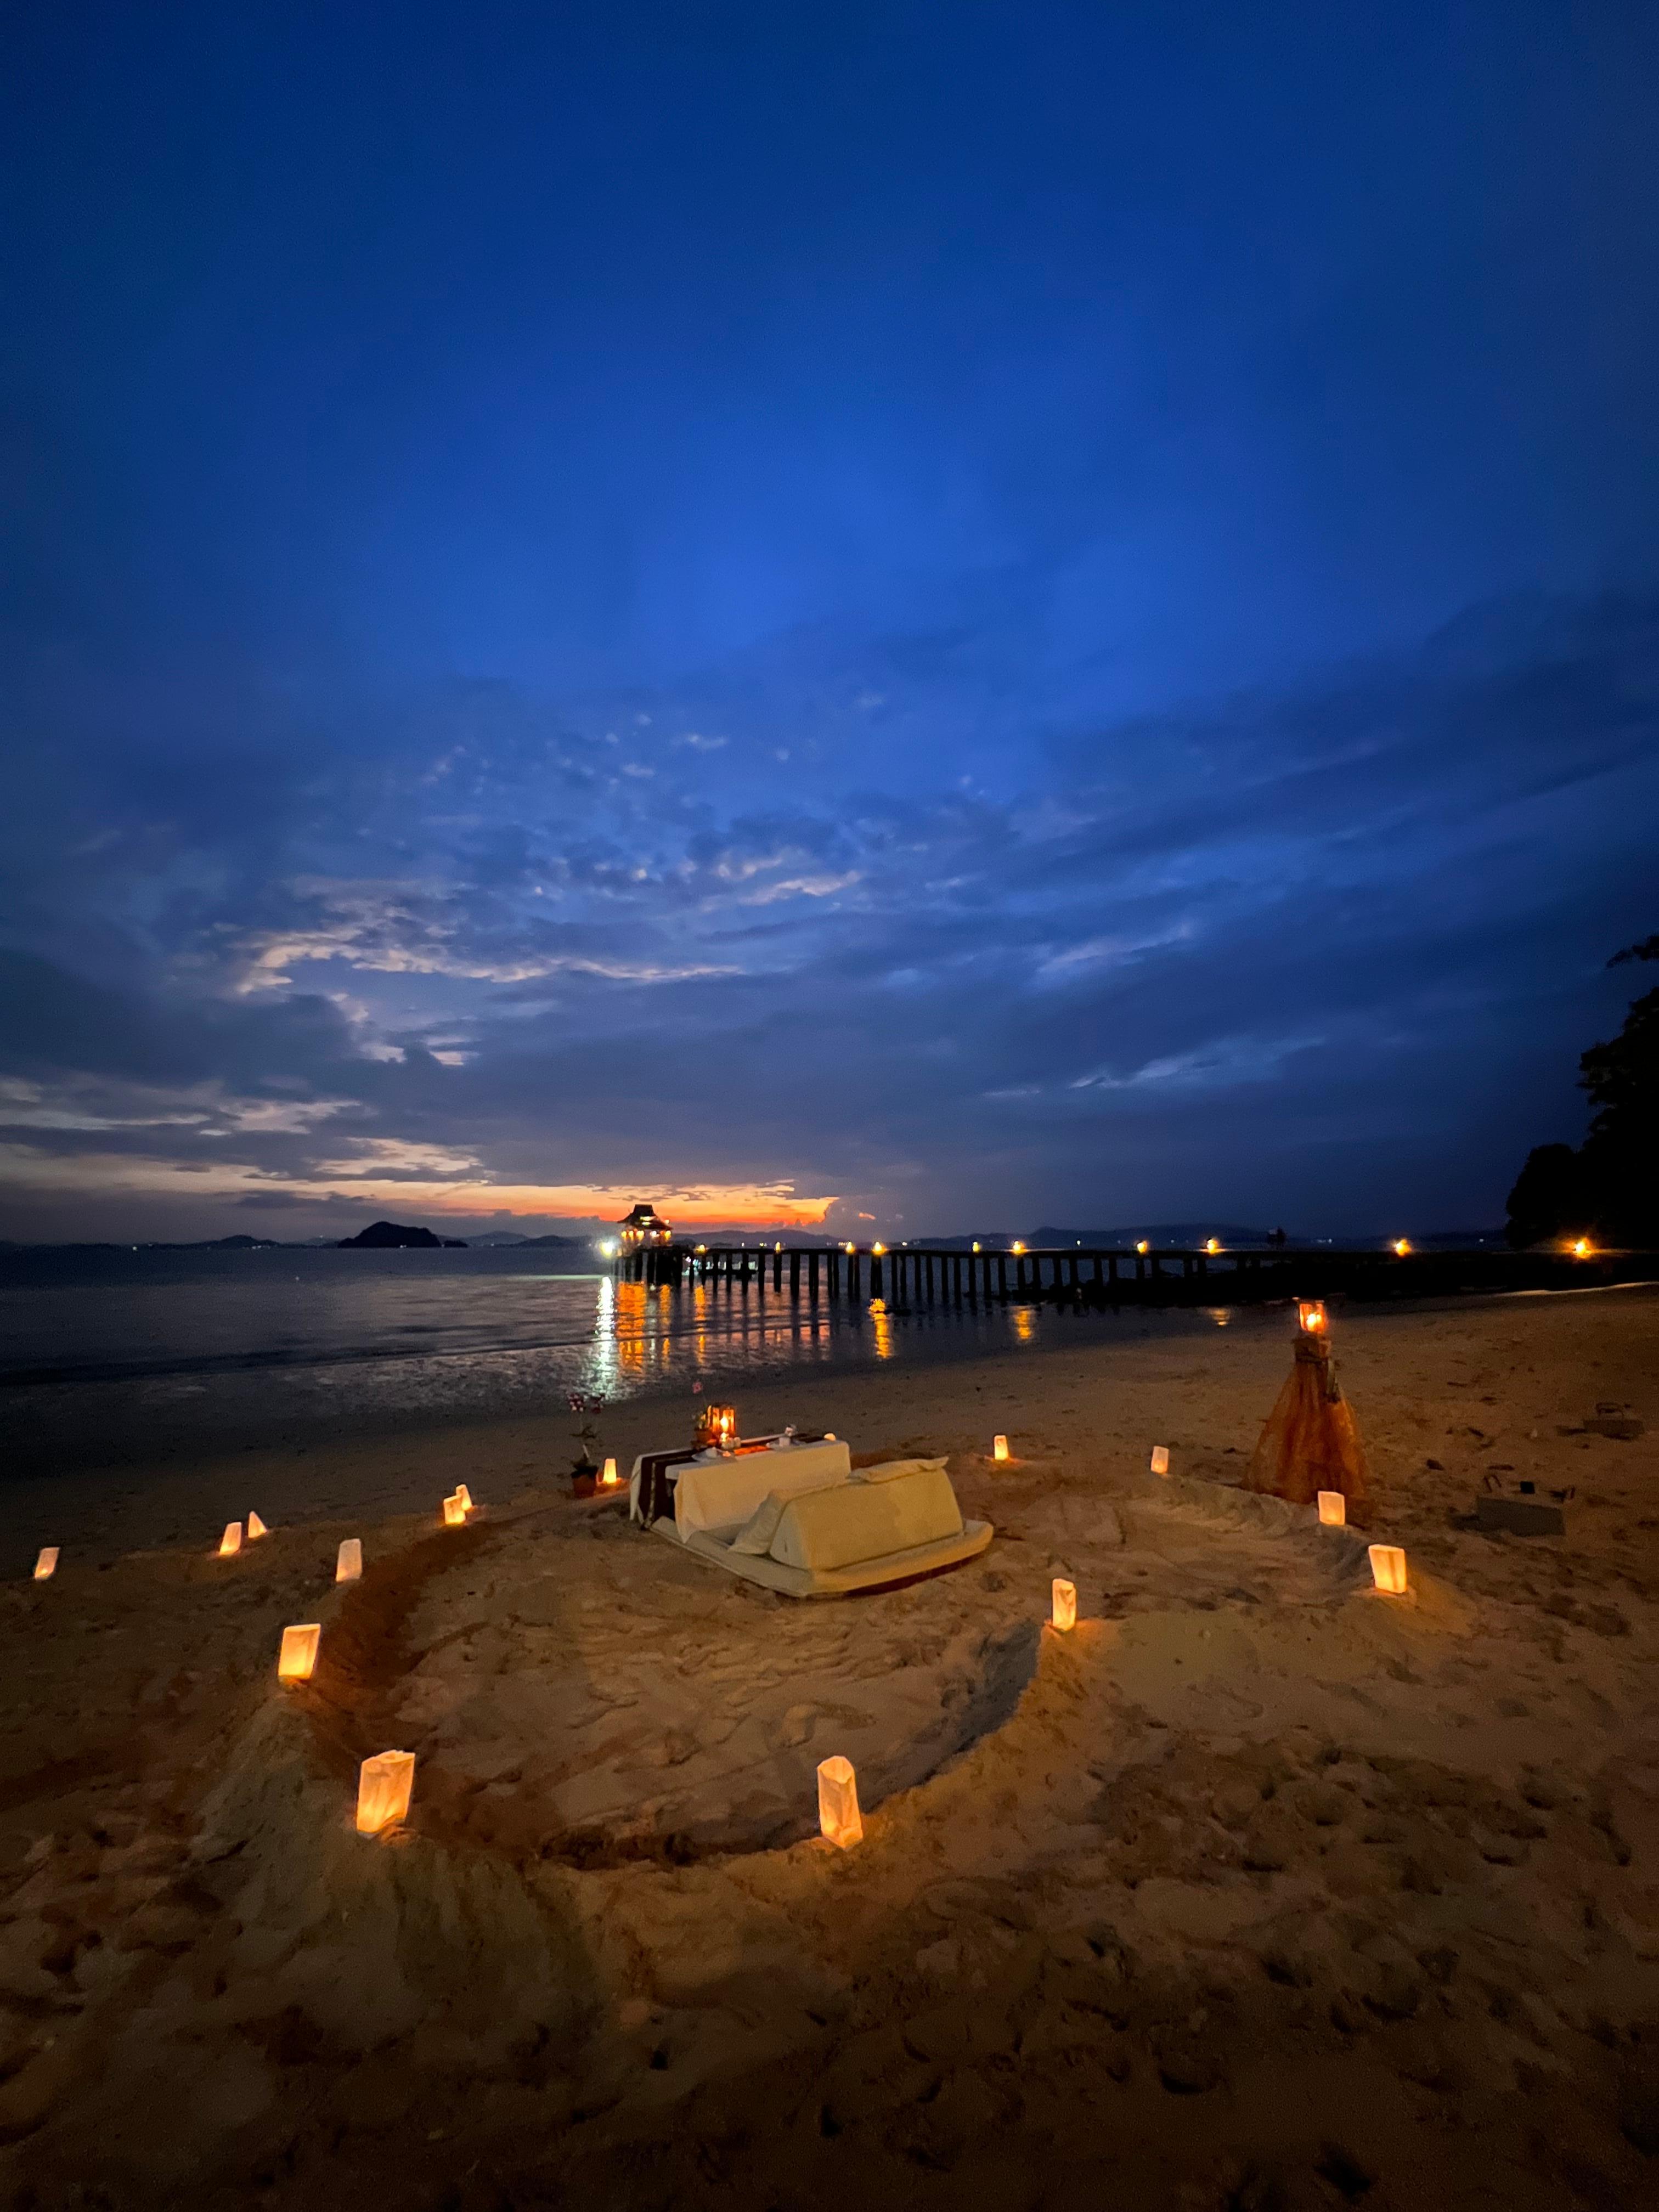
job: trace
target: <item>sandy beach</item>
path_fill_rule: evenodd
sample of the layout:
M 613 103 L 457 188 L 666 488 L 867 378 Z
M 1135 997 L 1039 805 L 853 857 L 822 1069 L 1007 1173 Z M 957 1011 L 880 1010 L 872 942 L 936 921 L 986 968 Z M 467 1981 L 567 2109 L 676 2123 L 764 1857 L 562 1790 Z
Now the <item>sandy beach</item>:
M 19 1486 L 3 1604 L 0 2124 L 8 2205 L 532 2206 L 1145 2206 L 1254 2212 L 1346 2205 L 1640 2208 L 1659 2181 L 1659 1298 L 1643 1290 L 1337 1317 L 1337 1358 L 1371 1460 L 1376 1538 L 1407 1548 L 1410 1594 L 1373 1591 L 1363 1537 L 1236 1486 L 1290 1361 L 1289 1320 L 963 1364 L 809 1378 L 740 1400 L 743 1428 L 834 1428 L 861 1458 L 945 1452 L 963 1509 L 997 1527 L 986 1556 L 954 1573 L 873 1598 L 800 1604 L 736 1581 L 567 1493 L 568 1420 L 537 1420 Z M 411 1819 L 388 1840 L 360 1839 L 350 1819 L 358 1761 L 392 1745 L 417 1754 Z M 1482 1534 L 1471 1519 L 1484 1477 L 1572 1492 L 1561 1538 Z M 866 1837 L 844 1854 L 817 1836 L 815 1765 L 837 1751 L 857 1766 Z M 620 1457 L 682 1437 L 692 1401 L 607 1414 L 604 1445 Z M 323 1624 L 316 1680 L 283 1691 L 273 1668 L 284 1624 Z M 231 1560 L 212 1556 L 220 1526 L 255 1508 L 274 1532 Z M 1080 1620 L 1068 1637 L 1045 1626 L 1052 1576 L 1076 1581 Z M 465 1530 L 438 1526 L 438 1498 L 464 1480 L 485 1510 Z M 362 1538 L 364 1580 L 337 1589 L 332 1561 L 343 1536 Z M 1601 1405 L 1647 1425 L 1634 1440 L 1585 1431 Z M 38 1543 L 64 1547 L 53 1580 L 27 1578 Z

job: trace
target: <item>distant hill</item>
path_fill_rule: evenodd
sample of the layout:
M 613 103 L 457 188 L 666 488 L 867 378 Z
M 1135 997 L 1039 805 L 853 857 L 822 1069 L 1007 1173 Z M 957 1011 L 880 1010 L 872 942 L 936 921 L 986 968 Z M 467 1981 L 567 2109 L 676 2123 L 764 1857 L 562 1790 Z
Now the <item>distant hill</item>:
M 1027 1233 L 1023 1240 L 1033 1248 L 1049 1249 L 1080 1243 L 1109 1249 L 1116 1246 L 1128 1250 L 1143 1239 L 1156 1248 L 1198 1249 L 1213 1237 L 1226 1247 L 1266 1247 L 1273 1232 L 1268 1229 L 1210 1220 L 1198 1223 L 1152 1224 L 1100 1230 L 1042 1226 Z M 1312 1241 L 1287 1232 L 1287 1243 L 1296 1247 Z
M 402 1225 L 382 1220 L 371 1224 L 356 1237 L 338 1240 L 337 1249 L 467 1249 L 464 1240 L 441 1238 L 426 1227 Z

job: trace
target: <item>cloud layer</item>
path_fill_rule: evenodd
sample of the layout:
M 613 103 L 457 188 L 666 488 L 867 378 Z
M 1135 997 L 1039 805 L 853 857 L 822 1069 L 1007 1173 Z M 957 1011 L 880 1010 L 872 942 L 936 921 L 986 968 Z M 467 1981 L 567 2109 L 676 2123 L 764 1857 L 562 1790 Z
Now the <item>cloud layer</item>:
M 695 700 L 537 702 L 499 686 L 441 702 L 355 756 L 258 769 L 256 835 L 238 762 L 220 761 L 183 811 L 120 792 L 116 766 L 89 760 L 15 854 L 0 1120 L 10 1232 L 225 1229 L 249 1208 L 296 1234 L 371 1207 L 478 1225 L 607 1220 L 647 1195 L 700 1222 L 874 1218 L 906 1234 L 1005 1215 L 1272 1214 L 1337 1227 L 1492 1216 L 1526 1141 L 1572 1126 L 1569 1079 L 1577 1048 L 1617 1002 L 1599 963 L 1636 926 L 1655 799 L 1659 605 L 1616 600 L 1512 604 L 1462 622 L 1417 651 L 1344 667 L 1320 682 L 1066 733 L 939 787 L 883 766 L 939 709 L 929 682 L 906 677 L 904 641 L 869 643 L 810 735 L 755 724 L 750 663 L 705 678 Z
M 1606 956 L 1652 928 L 1659 417 L 1659 187 L 1648 15 L 1530 1 L 1247 12 L 1030 4 L 715 11 L 464 9 L 232 10 L 33 11 L 3 85 L 5 358 L 0 363 L 0 1235 L 143 1236 L 353 1227 L 366 1210 L 548 1225 L 671 1194 L 685 1217 L 872 1222 L 897 1236 L 986 1222 L 1258 1217 L 1310 1231 L 1489 1223 L 1529 1144 L 1580 1132 L 1576 1055 L 1622 1011 Z

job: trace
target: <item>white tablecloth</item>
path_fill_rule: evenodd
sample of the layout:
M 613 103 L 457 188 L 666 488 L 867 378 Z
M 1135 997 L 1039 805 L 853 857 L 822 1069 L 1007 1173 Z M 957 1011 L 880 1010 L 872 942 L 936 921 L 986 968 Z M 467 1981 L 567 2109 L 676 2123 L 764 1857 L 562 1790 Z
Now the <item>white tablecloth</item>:
M 728 1458 L 717 1454 L 703 1455 L 673 1469 L 676 1528 L 683 1540 L 700 1529 L 727 1534 L 742 1525 L 774 1490 L 789 1494 L 850 1477 L 849 1447 L 842 1441 L 787 1444 Z M 636 1461 L 630 1486 L 631 1509 L 636 1516 L 640 1465 Z

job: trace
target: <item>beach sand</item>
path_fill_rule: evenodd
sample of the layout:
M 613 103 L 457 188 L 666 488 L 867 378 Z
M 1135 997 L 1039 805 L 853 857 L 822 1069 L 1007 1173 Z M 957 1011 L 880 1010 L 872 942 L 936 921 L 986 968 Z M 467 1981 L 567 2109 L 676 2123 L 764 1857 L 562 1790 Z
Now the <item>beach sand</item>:
M 800 1605 L 732 1579 L 564 1492 L 564 1419 L 28 1486 L 14 1510 L 15 1578 L 0 1589 L 5 1731 L 0 1743 L 0 2151 L 10 2206 L 681 2206 L 1314 2208 L 1642 2206 L 1659 2195 L 1659 1304 L 1641 1291 L 1336 1318 L 1336 1355 L 1371 1459 L 1376 1539 L 1406 1547 L 1410 1594 L 1374 1592 L 1363 1538 L 1235 1487 L 1290 1362 L 1289 1321 L 1018 1357 L 804 1380 L 742 1399 L 743 1427 L 831 1427 L 863 1457 L 945 1450 L 964 1509 L 997 1525 L 990 1552 L 956 1573 L 875 1598 Z M 1487 1536 L 1470 1524 L 1485 1474 L 1574 1491 L 1564 1538 Z M 418 1755 L 411 1820 L 390 1840 L 359 1839 L 351 1821 L 357 1762 L 393 1745 Z M 866 1840 L 842 1853 L 816 1836 L 815 1764 L 840 1751 L 858 1768 Z M 607 1413 L 604 1447 L 620 1456 L 679 1437 L 692 1401 Z M 324 1624 L 316 1681 L 283 1692 L 273 1675 L 283 1624 Z M 220 1526 L 256 1508 L 274 1533 L 230 1560 L 211 1556 Z M 465 1530 L 438 1527 L 438 1498 L 463 1480 L 486 1510 Z M 1045 1627 L 1053 1575 L 1078 1584 L 1076 1632 Z M 1585 1431 L 1600 1403 L 1647 1423 L 1632 1442 Z M 365 1579 L 334 1586 L 336 1546 L 362 1537 Z M 26 1579 L 41 1542 L 64 1547 L 52 1581 Z M 1152 1444 L 1170 1447 L 1172 1480 L 1147 1473 Z

